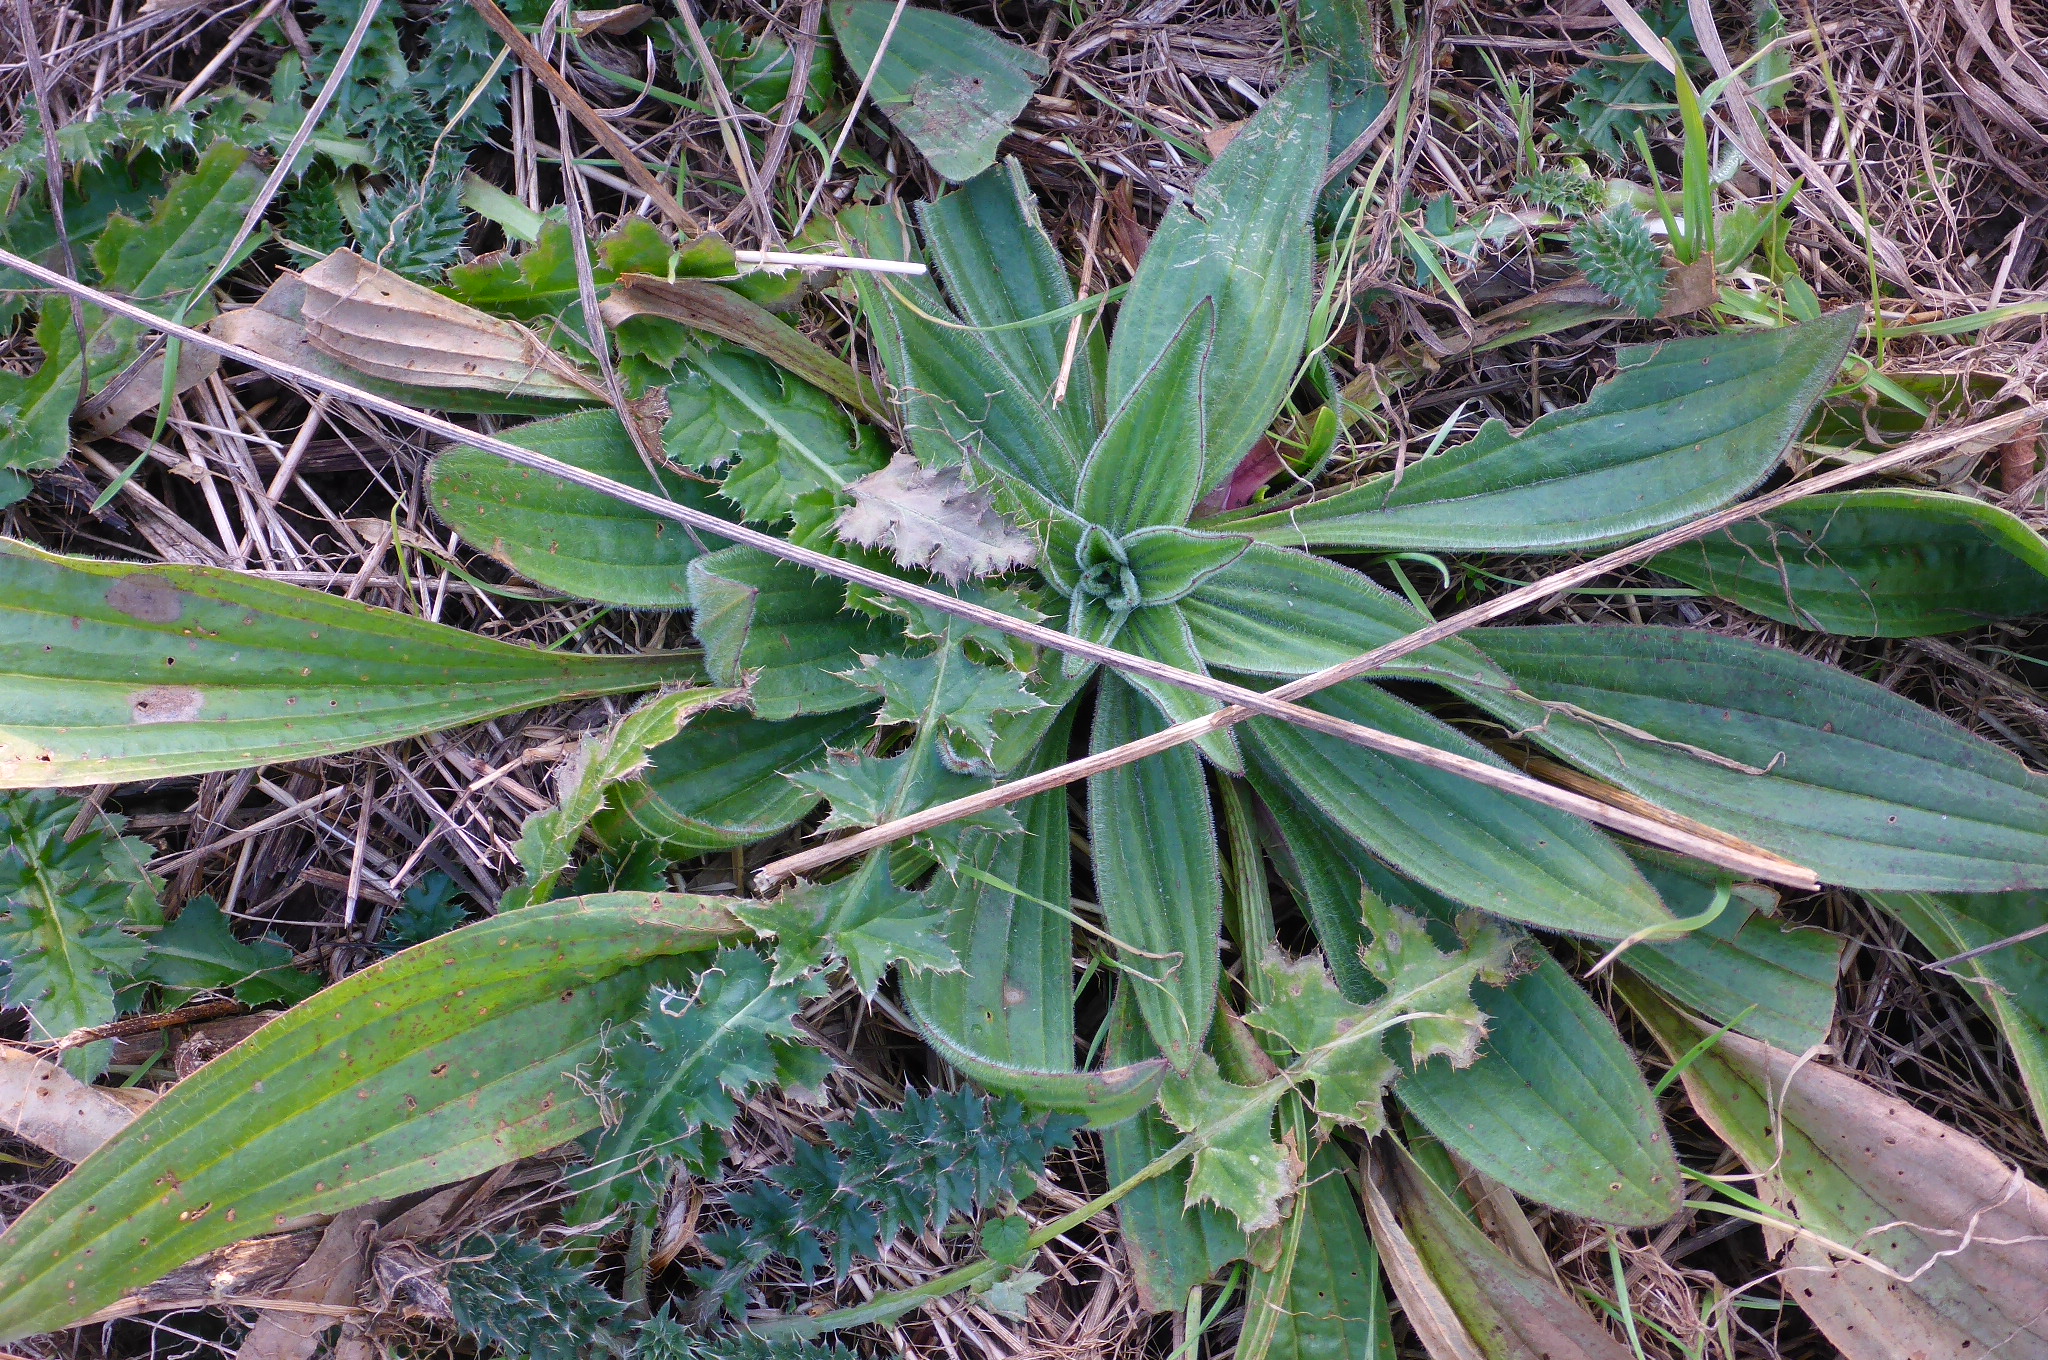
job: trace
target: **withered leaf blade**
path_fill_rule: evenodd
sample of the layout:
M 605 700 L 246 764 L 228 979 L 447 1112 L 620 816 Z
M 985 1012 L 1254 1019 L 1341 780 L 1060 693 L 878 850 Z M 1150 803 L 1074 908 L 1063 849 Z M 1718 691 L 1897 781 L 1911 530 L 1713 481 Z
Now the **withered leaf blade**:
M 334 253 L 299 275 L 305 291 L 300 310 L 306 335 L 313 347 L 363 373 L 385 381 L 432 389 L 464 389 L 563 400 L 604 399 L 603 390 L 523 327 L 449 299 L 344 249 Z
M 955 585 L 968 578 L 990 576 L 1032 565 L 1038 548 L 1031 536 L 1002 518 L 986 493 L 974 489 L 959 467 L 926 469 L 911 455 L 897 453 L 885 467 L 848 485 L 854 503 L 841 512 L 836 529 L 842 541 L 873 549 L 889 549 L 900 566 L 926 569 Z
M 1838 1070 L 1730 1031 L 1682 1072 L 1691 1104 L 1757 1177 L 1756 1193 L 1805 1231 L 1766 1230 L 1766 1240 L 1781 1256 L 1783 1287 L 1847 1360 L 1900 1360 L 1992 1354 L 2038 1360 L 2048 1356 L 2048 1195 L 1978 1140 Z M 1674 1060 L 1709 1033 L 1639 981 L 1618 977 L 1616 986 Z M 1829 1248 L 1845 1247 L 1863 1256 L 1860 1261 Z

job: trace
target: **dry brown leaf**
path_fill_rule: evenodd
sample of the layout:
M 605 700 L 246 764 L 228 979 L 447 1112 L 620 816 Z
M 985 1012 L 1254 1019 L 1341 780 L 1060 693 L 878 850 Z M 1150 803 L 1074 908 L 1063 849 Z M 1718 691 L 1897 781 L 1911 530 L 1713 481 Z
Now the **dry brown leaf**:
M 1372 1231 L 1411 1319 L 1418 1315 L 1407 1291 L 1423 1292 L 1422 1306 L 1439 1335 L 1433 1340 L 1428 1329 L 1417 1327 L 1436 1360 L 1461 1360 L 1469 1354 L 1489 1360 L 1630 1360 L 1630 1352 L 1545 1273 L 1515 1260 L 1473 1225 L 1399 1144 L 1387 1139 L 1374 1144 L 1371 1169 L 1404 1258 L 1398 1275 L 1377 1216 Z M 1442 1320 L 1446 1309 L 1458 1325 L 1455 1334 Z
M 1729 1031 L 1682 1073 L 1693 1106 L 1759 1178 L 1756 1193 L 1799 1224 L 1803 1232 L 1766 1231 L 1773 1250 L 1783 1250 L 1783 1288 L 1848 1360 L 1948 1360 L 1992 1354 L 2003 1360 L 2048 1360 L 2048 1195 L 1977 1140 L 1846 1074 Z M 1675 1059 L 1708 1032 L 1638 982 L 1623 979 L 1616 984 Z
M 606 399 L 603 390 L 523 327 L 449 299 L 344 249 L 333 253 L 299 275 L 306 292 L 300 309 L 307 336 L 315 347 L 365 373 L 392 382 L 432 388 L 459 388 L 554 399 Z
M 78 416 L 98 433 L 108 434 L 126 425 L 137 416 L 155 409 L 161 403 L 165 353 L 161 350 L 146 362 L 115 375 L 105 388 L 95 393 L 79 408 Z M 219 369 L 219 356 L 192 346 L 181 347 L 175 391 L 181 393 L 197 385 Z
M 154 1099 L 142 1093 L 117 1092 L 82 1082 L 57 1065 L 13 1048 L 0 1047 L 0 1128 L 74 1165 L 131 1122 Z
M 578 37 L 588 37 L 597 33 L 616 35 L 632 32 L 649 22 L 654 16 L 654 10 L 646 4 L 630 4 L 606 9 L 573 11 L 572 21 Z
M 847 488 L 855 502 L 840 513 L 836 529 L 840 540 L 872 549 L 889 549 L 900 566 L 927 569 L 955 586 L 967 578 L 989 576 L 1033 565 L 1038 548 L 1032 537 L 1008 522 L 994 508 L 987 494 L 972 488 L 959 467 L 925 469 L 913 456 L 897 453 L 886 467 L 860 478 Z
M 378 1221 L 395 1207 L 382 1201 L 343 1211 L 326 1227 L 315 1250 L 270 1297 L 339 1306 L 353 1306 L 365 1274 L 367 1250 Z M 334 1318 L 326 1315 L 264 1310 L 236 1353 L 236 1360 L 308 1360 L 318 1348 L 321 1337 L 334 1326 Z
M 1371 1238 L 1406 1319 L 1433 1360 L 1487 1360 L 1425 1264 L 1393 1208 L 1399 1193 L 1393 1184 L 1387 1159 L 1379 1155 L 1382 1140 L 1368 1146 L 1361 1188 Z

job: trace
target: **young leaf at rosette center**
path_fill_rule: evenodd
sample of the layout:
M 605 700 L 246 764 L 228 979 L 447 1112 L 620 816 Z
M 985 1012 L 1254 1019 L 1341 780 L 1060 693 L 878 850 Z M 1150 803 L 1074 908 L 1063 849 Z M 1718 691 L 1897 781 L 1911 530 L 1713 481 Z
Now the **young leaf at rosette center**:
M 1596 387 L 1586 403 L 1542 416 L 1517 435 L 1492 421 L 1466 444 L 1330 496 L 1204 522 L 1205 528 L 1253 534 L 1266 542 L 1296 547 L 1407 549 L 1433 551 L 1561 551 L 1627 540 L 1695 518 L 1741 496 L 1770 473 L 1830 383 L 1857 331 L 1858 315 L 1846 311 L 1804 325 L 1623 348 L 1616 377 Z
M 610 787 L 633 777 L 648 765 L 648 748 L 672 740 L 693 715 L 734 698 L 734 690 L 700 689 L 659 695 L 646 701 L 623 717 L 607 736 L 585 737 L 557 775 L 558 805 L 527 817 L 513 851 L 525 875 L 523 882 L 507 890 L 499 904 L 500 912 L 525 907 L 551 898 L 562 873 L 568 868 L 585 827 L 601 810 Z
M 724 948 L 679 985 L 657 984 L 648 989 L 644 1009 L 631 1030 L 608 1047 L 603 1089 L 619 1113 L 594 1141 L 590 1168 L 575 1179 L 583 1186 L 569 1221 L 594 1224 L 625 1202 L 659 1192 L 659 1181 L 649 1186 L 640 1171 L 700 1127 L 729 1128 L 738 1112 L 737 1100 L 771 1084 L 814 1089 L 830 1070 L 831 1061 L 794 1023 L 800 1006 L 826 990 L 822 977 L 805 976 L 780 984 L 771 982 L 769 962 L 751 948 Z
M 1164 525 L 1132 532 L 1121 540 L 1128 566 L 1138 588 L 1141 606 L 1174 605 L 1242 558 L 1252 545 L 1250 538 L 1202 533 L 1183 528 Z
M 914 970 L 959 968 L 959 959 L 944 939 L 944 918 L 919 894 L 897 887 L 890 875 L 890 853 L 886 847 L 869 855 L 846 877 L 827 883 L 800 882 L 774 901 L 737 907 L 740 918 L 757 931 L 776 938 L 776 980 L 794 977 L 833 958 L 842 959 L 864 995 L 872 997 L 891 964 L 901 962 Z
M 687 566 L 720 541 L 594 491 L 471 448 L 457 446 L 439 452 L 429 466 L 429 500 L 441 518 L 475 545 L 535 583 L 578 598 L 634 607 L 685 608 L 689 605 Z M 503 432 L 506 441 L 710 514 L 730 516 L 705 482 L 670 473 L 655 479 L 615 413 L 601 409 L 533 422 Z
M 2048 784 L 2017 758 L 1938 715 L 1861 678 L 1785 650 L 1710 633 L 1644 626 L 1567 626 L 1486 629 L 1483 648 L 1514 681 L 1509 689 L 1455 680 L 1451 687 L 1578 766 L 1675 812 L 1708 823 L 1813 869 L 1823 881 L 1857 889 L 2008 891 L 2048 886 Z
M 754 548 L 735 546 L 700 557 L 688 565 L 694 632 L 703 649 L 704 669 L 717 684 L 746 688 L 755 715 L 771 721 L 838 712 L 871 702 L 863 692 L 840 675 L 858 664 L 860 655 L 878 651 L 892 640 L 893 628 L 863 612 L 844 608 L 844 587 Z
M 652 748 L 648 770 L 612 790 L 605 808 L 590 823 L 594 835 L 611 849 L 649 842 L 676 859 L 757 842 L 792 826 L 815 808 L 820 795 L 791 781 L 789 774 L 823 762 L 831 746 L 852 741 L 867 727 L 869 715 L 860 708 L 770 723 L 735 710 L 715 710 L 697 717 L 672 740 Z
M 174 921 L 149 939 L 149 953 L 138 976 L 163 988 L 166 1008 L 180 1007 L 201 991 L 231 991 L 238 1001 L 253 1007 L 273 1004 L 296 1005 L 316 994 L 324 984 L 322 979 L 295 969 L 291 947 L 267 935 L 251 944 L 236 939 L 225 916 L 212 896 L 203 894 L 188 901 Z
M 1289 81 L 1246 123 L 1186 199 L 1172 204 L 1155 233 L 1123 303 L 1110 350 L 1106 399 L 1119 407 L 1169 346 L 1203 298 L 1215 300 L 1214 356 L 1204 387 L 1206 458 L 1197 498 L 1223 481 L 1273 420 L 1295 379 L 1316 287 L 1310 217 L 1327 163 L 1329 112 L 1327 65 L 1317 61 Z
M 1113 412 L 1082 467 L 1073 509 L 1085 520 L 1116 536 L 1151 525 L 1183 525 L 1200 496 L 1207 449 L 1205 396 L 1208 371 L 1216 338 L 1216 304 L 1207 297 L 1200 299 Z
M 761 358 L 715 347 L 682 364 L 665 390 L 670 409 L 662 439 L 669 456 L 682 467 L 726 469 L 719 494 L 739 507 L 747 521 L 778 524 L 798 514 L 804 498 L 821 495 L 838 499 L 848 485 L 882 466 L 886 454 L 879 438 L 869 427 L 856 425 L 827 394 Z
M 1681 1078 L 1693 1107 L 1757 1178 L 1752 1192 L 1780 1218 L 1812 1237 L 1766 1226 L 1766 1245 L 1780 1257 L 1798 1305 L 1843 1355 L 1862 1360 L 1997 1353 L 2048 1354 L 2048 1195 L 1983 1143 L 1844 1072 L 1727 1032 L 1684 1067 Z M 1617 977 L 1616 988 L 1675 1063 L 1713 1031 L 1679 1014 L 1639 983 Z M 1823 1242 L 1854 1249 L 1883 1270 L 1826 1250 Z
M 871 74 L 873 102 L 922 153 L 940 175 L 955 184 L 972 178 L 994 164 L 997 148 L 1047 70 L 1045 59 L 1034 51 L 1009 43 L 966 18 L 929 9 L 894 4 L 887 0 L 833 0 L 830 26 L 852 70 Z
M 1088 815 L 1096 885 L 1107 932 L 1118 941 L 1123 977 L 1154 1041 L 1177 1072 L 1189 1071 L 1199 1055 L 1216 1001 L 1222 921 L 1220 862 L 1201 758 L 1184 745 L 1089 778 Z M 1155 706 L 1120 678 L 1105 674 L 1099 688 L 1091 749 L 1102 752 L 1164 728 Z
M 574 698 L 647 689 L 697 677 L 693 654 L 590 656 L 516 646 L 413 617 L 236 572 L 189 566 L 145 566 L 61 556 L 0 539 L 0 787 L 63 786 L 200 773 L 332 754 Z
M 1188 1180 L 1187 1201 L 1190 1207 L 1205 1201 L 1229 1212 L 1247 1234 L 1275 1226 L 1282 1216 L 1282 1202 L 1298 1189 L 1302 1168 L 1300 1151 L 1274 1141 L 1272 1127 L 1273 1111 L 1286 1086 L 1277 1080 L 1258 1087 L 1242 1087 L 1224 1080 L 1211 1056 L 1202 1053 L 1185 1075 L 1169 1079 L 1160 1092 L 1160 1108 L 1176 1128 L 1197 1141 Z
M 31 1037 L 46 1041 L 113 1020 L 117 1014 L 116 985 L 128 981 L 142 961 L 148 945 L 129 928 L 162 923 L 158 897 L 163 881 L 146 870 L 154 848 L 139 839 L 121 837 L 124 819 L 102 814 L 74 839 L 66 837 L 82 806 L 81 800 L 40 791 L 0 795 L 0 965 L 0 1003 L 28 1010 Z M 97 1043 L 66 1051 L 62 1060 L 68 1072 L 86 1079 L 97 1076 L 110 1058 L 111 1045 Z
M 327 1214 L 468 1177 L 571 1140 L 603 1119 L 597 1095 L 578 1073 L 599 1055 L 604 1028 L 633 1016 L 667 957 L 711 948 L 743 932 L 724 900 L 672 894 L 620 894 L 555 902 L 473 925 L 374 964 L 288 1012 L 178 1084 L 13 1222 L 0 1240 L 0 1340 L 66 1327 L 192 1258 L 304 1214 Z
M 1914 490 L 1874 490 L 1813 496 L 1651 559 L 1649 567 L 1780 622 L 1847 636 L 1916 637 L 1964 631 L 1994 621 L 2048 613 L 2048 542 L 2014 515 L 1972 497 Z

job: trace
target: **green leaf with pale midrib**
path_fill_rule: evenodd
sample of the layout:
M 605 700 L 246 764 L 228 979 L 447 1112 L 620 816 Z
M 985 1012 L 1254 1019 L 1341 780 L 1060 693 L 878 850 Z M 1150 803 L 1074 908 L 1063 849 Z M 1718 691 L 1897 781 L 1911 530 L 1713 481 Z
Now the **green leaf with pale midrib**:
M 600 494 L 472 448 L 454 447 L 439 453 L 429 466 L 429 499 L 439 515 L 468 541 L 540 585 L 578 598 L 628 606 L 682 608 L 689 606 L 686 566 L 720 541 Z M 646 491 L 664 494 L 696 510 L 723 516 L 730 514 L 704 482 L 669 473 L 658 488 L 618 417 L 607 409 L 528 423 L 503 434 L 507 441 Z
M 1517 691 L 1453 680 L 1451 687 L 1573 763 L 1660 805 L 1745 839 L 1813 869 L 1823 881 L 1853 888 L 2004 891 L 2048 886 L 2048 783 L 2013 756 L 1934 713 L 1862 679 L 1785 650 L 1714 634 L 1642 626 L 1491 628 L 1479 636 L 1488 655 L 1515 679 Z M 1650 734 L 1654 742 L 1541 705 L 1541 701 L 1570 704 Z M 1752 773 L 1703 760 L 1669 743 L 1685 743 L 1766 773 Z
M 1691 519 L 1741 496 L 1772 469 L 1833 376 L 1856 331 L 1857 314 L 1848 310 L 1818 321 L 1774 331 L 1705 337 L 1623 350 L 1617 377 L 1595 389 L 1588 403 L 1541 417 L 1517 436 L 1491 421 L 1467 444 L 1324 498 L 1205 521 L 1202 527 L 1255 534 L 1266 541 L 1296 547 L 1408 549 L 1438 551 L 1554 551 L 1620 541 Z
M 1851 636 L 1914 637 L 1963 631 L 1994 621 L 2048 613 L 2048 543 L 2017 517 L 1971 497 L 1923 491 L 1886 489 L 1813 496 L 1653 558 L 1648 566 L 1780 622 Z
M 709 948 L 740 929 L 717 900 L 675 895 L 615 894 L 551 903 L 456 931 L 374 965 L 290 1011 L 176 1087 L 16 1219 L 0 1241 L 0 1340 L 56 1330 L 203 1253 L 306 1214 L 325 1213 L 463 1178 L 566 1141 L 601 1122 L 598 1104 L 576 1069 L 595 1057 L 603 1028 L 634 1013 L 662 956 Z
M 0 787 L 59 786 L 200 773 L 345 751 L 571 698 L 644 689 L 696 677 L 695 656 L 597 657 L 519 647 L 402 614 L 234 572 L 190 566 L 142 566 L 55 555 L 18 542 L 0 543 Z
M 1352 746 L 1334 738 L 1265 718 L 1243 723 L 1245 748 L 1256 768 L 1312 803 L 1338 826 L 1404 874 L 1458 902 L 1516 921 L 1594 938 L 1617 939 L 1670 921 L 1670 914 L 1620 849 L 1601 832 L 1576 818 L 1444 772 Z M 1463 734 L 1372 685 L 1349 681 L 1310 698 L 1307 705 L 1335 716 L 1492 764 L 1500 759 Z

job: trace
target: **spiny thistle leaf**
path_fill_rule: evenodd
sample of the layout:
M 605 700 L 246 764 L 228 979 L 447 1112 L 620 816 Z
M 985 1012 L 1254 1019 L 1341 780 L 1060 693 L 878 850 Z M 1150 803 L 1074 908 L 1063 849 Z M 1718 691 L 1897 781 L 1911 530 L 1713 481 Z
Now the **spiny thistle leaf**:
M 164 988 L 164 1005 L 180 1006 L 202 991 L 231 991 L 238 1000 L 251 1007 L 272 1004 L 296 1005 L 320 991 L 322 980 L 294 969 L 292 948 L 267 935 L 250 944 L 237 940 L 217 902 L 208 894 L 190 899 L 173 923 L 149 940 L 149 954 L 139 976 Z
M 938 726 L 950 742 L 962 744 L 984 757 L 995 738 L 995 721 L 1000 715 L 1045 707 L 1045 701 L 1030 692 L 1017 671 L 974 665 L 955 642 L 948 641 L 928 655 L 914 657 L 902 655 L 862 656 L 862 668 L 845 676 L 850 682 L 883 696 L 878 723 L 916 723 L 921 727 Z
M 563 1250 L 545 1247 L 508 1235 L 483 1235 L 468 1239 L 449 1268 L 447 1282 L 450 1309 L 457 1328 L 467 1336 L 525 1360 L 584 1360 L 621 1350 L 623 1306 L 594 1284 Z
M 869 856 L 847 877 L 824 884 L 801 883 L 772 903 L 736 907 L 736 914 L 754 929 L 777 940 L 776 978 L 795 977 L 834 957 L 842 959 L 864 994 L 872 997 L 892 963 L 901 962 L 914 969 L 948 971 L 960 967 L 958 957 L 944 939 L 945 915 L 931 908 L 922 895 L 897 887 L 890 877 L 887 847 Z
M 929 571 L 956 586 L 968 578 L 998 575 L 1032 565 L 1037 559 L 1037 540 L 1001 516 L 988 493 L 974 487 L 960 466 L 924 468 L 913 455 L 897 453 L 887 466 L 860 479 L 848 488 L 854 503 L 838 515 L 837 530 L 840 540 L 870 549 L 891 551 L 898 565 Z
M 1553 210 L 1565 217 L 1580 218 L 1599 212 L 1606 202 L 1606 186 L 1602 181 L 1564 169 L 1548 168 L 1525 174 L 1514 183 L 1510 193 L 1521 199 Z
M 1280 1222 L 1282 1202 L 1298 1187 L 1302 1164 L 1296 1151 L 1273 1141 L 1271 1112 L 1286 1088 L 1276 1081 L 1261 1088 L 1238 1087 L 1222 1077 L 1214 1058 L 1204 1052 L 1188 1076 L 1169 1080 L 1161 1090 L 1160 1107 L 1177 1129 L 1204 1140 L 1193 1155 L 1186 1200 L 1191 1205 L 1206 1201 L 1232 1213 L 1246 1232 L 1255 1232 Z
M 1580 91 L 1564 105 L 1571 122 L 1564 130 L 1580 145 L 1602 153 L 1617 163 L 1624 161 L 1636 131 L 1645 127 L 1644 107 L 1670 106 L 1675 97 L 1675 85 L 1670 74 L 1631 43 L 1608 42 L 1600 44 L 1600 56 L 1573 73 L 1569 80 Z M 1697 61 L 1697 46 L 1686 0 L 1661 0 L 1639 11 L 1652 30 L 1677 45 L 1683 58 Z
M 403 892 L 400 906 L 387 915 L 377 941 L 379 949 L 385 953 L 394 953 L 432 939 L 460 927 L 467 918 L 467 909 L 461 900 L 463 893 L 450 876 L 434 870 Z
M 76 839 L 64 837 L 82 802 L 47 790 L 0 795 L 0 962 L 5 964 L 0 1002 L 28 1009 L 33 1038 L 51 1039 L 116 1018 L 115 986 L 132 978 L 149 946 L 126 927 L 162 923 L 157 897 L 162 881 L 145 868 L 154 851 L 145 841 L 120 836 L 125 819 L 102 813 Z M 64 1064 L 77 1075 L 92 1077 L 104 1068 L 108 1045 L 97 1044 L 67 1052 Z
M 676 1319 L 667 1308 L 641 1324 L 633 1336 L 631 1360 L 860 1360 L 857 1353 L 839 1344 L 786 1338 L 763 1338 L 739 1331 L 709 1335 Z
M 1654 316 L 1662 306 L 1667 284 L 1662 249 L 1650 234 L 1644 216 L 1633 208 L 1621 205 L 1598 217 L 1588 217 L 1573 228 L 1568 239 L 1573 255 L 1590 282 L 1608 296 L 1645 317 Z
M 977 1218 L 1011 1198 L 1027 1195 L 1052 1152 L 1069 1144 L 1083 1120 L 1059 1114 L 1034 1122 L 1014 1097 L 989 1098 L 962 1089 L 954 1092 L 909 1093 L 899 1111 L 861 1109 L 850 1121 L 826 1126 L 830 1149 L 802 1147 L 792 1164 L 771 1170 L 764 1182 L 731 1195 L 727 1203 L 744 1227 L 706 1235 L 706 1245 L 725 1260 L 724 1270 L 691 1272 L 695 1281 L 731 1312 L 743 1312 L 745 1278 L 775 1256 L 789 1258 L 810 1275 L 829 1261 L 836 1276 L 844 1276 L 856 1257 L 873 1259 L 901 1233 L 924 1234 L 942 1227 L 956 1215 Z
M 396 273 L 418 281 L 437 280 L 448 265 L 456 259 L 468 229 L 470 214 L 461 202 L 459 176 L 439 172 L 425 185 L 398 181 L 365 197 L 356 232 L 359 253 Z

